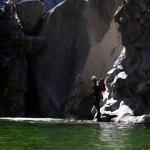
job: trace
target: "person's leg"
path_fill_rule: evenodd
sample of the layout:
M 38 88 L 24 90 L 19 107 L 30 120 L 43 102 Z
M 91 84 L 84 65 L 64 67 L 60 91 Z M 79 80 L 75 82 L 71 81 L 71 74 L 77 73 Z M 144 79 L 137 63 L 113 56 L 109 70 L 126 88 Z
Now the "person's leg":
M 97 110 L 97 118 L 100 118 L 101 116 L 99 103 L 101 101 L 97 100 L 96 100 L 94 104 Z

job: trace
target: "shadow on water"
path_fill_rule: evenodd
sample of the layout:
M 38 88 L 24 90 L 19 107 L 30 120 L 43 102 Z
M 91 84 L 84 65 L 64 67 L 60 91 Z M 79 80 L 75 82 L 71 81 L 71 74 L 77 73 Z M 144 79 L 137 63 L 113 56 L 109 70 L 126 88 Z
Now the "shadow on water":
M 117 125 L 110 123 L 103 123 L 81 122 L 42 122 L 29 121 L 31 122 L 24 122 L 4 121 L 0 121 L 0 150 L 11 150 L 9 149 L 17 150 L 50 150 L 107 150 L 150 150 L 150 128 L 146 128 L 142 126 L 136 127 L 126 127 L 121 125 Z

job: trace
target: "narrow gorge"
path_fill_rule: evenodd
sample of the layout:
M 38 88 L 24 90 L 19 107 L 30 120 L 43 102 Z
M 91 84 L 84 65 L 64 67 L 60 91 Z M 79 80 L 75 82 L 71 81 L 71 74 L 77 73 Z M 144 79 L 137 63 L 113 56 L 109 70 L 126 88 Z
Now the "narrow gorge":
M 103 93 L 104 98 L 101 110 L 102 116 L 102 121 L 111 121 L 127 123 L 149 123 L 150 119 L 149 88 L 149 25 L 150 13 L 149 15 L 150 4 L 149 0 L 77 0 L 67 0 L 61 1 L 49 0 L 41 0 L 15 1 L 11 0 L 9 3 L 0 3 L 0 35 L 1 39 L 0 43 L 0 80 L 1 84 L 0 89 L 0 117 L 41 117 L 64 118 L 89 119 L 91 113 L 91 109 L 93 105 L 93 92 L 91 88 L 90 77 L 94 74 L 99 78 L 103 77 L 105 80 L 107 91 Z

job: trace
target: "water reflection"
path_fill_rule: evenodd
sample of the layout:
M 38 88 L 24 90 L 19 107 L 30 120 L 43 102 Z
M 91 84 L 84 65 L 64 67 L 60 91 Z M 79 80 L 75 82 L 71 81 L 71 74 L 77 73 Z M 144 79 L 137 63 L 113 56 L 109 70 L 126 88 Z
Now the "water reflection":
M 26 123 L 12 122 L 11 121 L 5 122 L 0 121 L 0 149 L 10 150 L 11 149 L 21 150 L 20 149 L 28 150 L 26 149 L 39 150 L 96 150 L 150 150 L 150 128 L 142 127 L 143 126 L 137 127 L 127 127 L 110 123 L 102 123 L 98 124 L 94 123 L 95 124 L 84 122 L 85 123 L 79 122 L 67 122 L 52 123 L 48 122 L 42 123 L 38 123 L 35 121 Z
M 124 129 L 121 133 L 116 130 L 112 124 L 110 124 L 106 123 L 108 124 L 103 123 L 105 124 L 100 124 L 100 129 L 101 127 L 99 138 L 100 140 L 106 142 L 108 147 L 112 149 L 119 150 L 126 147 L 124 145 L 124 139 L 125 141 L 127 137 L 128 139 L 128 131 L 127 133 Z
M 100 129 L 99 138 L 101 142 L 106 142 L 104 143 L 108 146 L 106 147 L 115 150 L 122 150 L 131 149 L 146 150 L 150 150 L 150 128 L 145 128 L 141 126 L 139 127 L 126 127 L 122 125 L 117 126 L 117 125 L 110 123 L 101 123 L 100 125 Z

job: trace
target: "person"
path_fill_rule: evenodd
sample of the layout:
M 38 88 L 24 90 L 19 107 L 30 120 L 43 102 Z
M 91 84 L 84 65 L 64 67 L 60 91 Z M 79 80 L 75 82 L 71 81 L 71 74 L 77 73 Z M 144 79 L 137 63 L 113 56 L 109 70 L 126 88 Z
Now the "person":
M 92 83 L 92 87 L 94 91 L 94 104 L 97 111 L 97 121 L 100 121 L 101 116 L 100 109 L 100 100 L 104 99 L 103 98 L 102 94 L 100 90 L 100 83 L 101 82 L 97 81 L 97 77 L 96 76 L 92 76 L 91 79 Z

